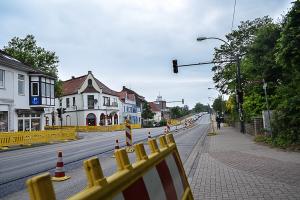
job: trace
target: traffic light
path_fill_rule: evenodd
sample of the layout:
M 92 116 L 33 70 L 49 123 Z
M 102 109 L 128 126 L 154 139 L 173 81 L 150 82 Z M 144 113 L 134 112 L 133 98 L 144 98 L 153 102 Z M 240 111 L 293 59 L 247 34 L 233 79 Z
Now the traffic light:
M 178 67 L 177 60 L 173 60 L 172 63 L 173 61 L 173 71 L 174 73 L 178 73 Z
M 62 114 L 66 113 L 66 108 L 62 108 Z
M 242 104 L 243 102 L 243 92 L 238 90 L 235 92 L 237 92 L 236 96 L 236 100 L 237 102 Z
M 61 108 L 59 108 L 57 109 L 58 117 L 61 118 L 62 117 L 62 113 L 61 110 L 62 112 Z
M 184 99 L 182 99 L 182 104 L 184 104 Z

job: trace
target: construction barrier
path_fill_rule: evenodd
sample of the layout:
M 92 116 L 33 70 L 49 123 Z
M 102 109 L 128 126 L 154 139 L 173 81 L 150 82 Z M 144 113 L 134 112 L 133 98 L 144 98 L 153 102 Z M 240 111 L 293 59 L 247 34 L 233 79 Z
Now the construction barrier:
M 136 158 L 136 162 L 131 164 L 125 149 L 119 149 L 115 150 L 115 154 L 117 165 L 117 172 L 108 177 L 104 177 L 100 163 L 97 156 L 84 161 L 84 167 L 87 177 L 88 183 L 88 187 L 68 199 L 73 200 L 87 200 L 110 199 L 118 199 L 133 200 L 148 199 L 152 200 L 161 199 L 174 199 L 193 200 L 192 192 L 186 177 L 182 163 L 172 134 L 168 134 L 159 138 L 160 149 L 155 139 L 150 139 L 148 142 L 152 154 L 147 155 L 143 144 L 140 143 L 135 145 Z M 50 199 L 55 199 L 55 195 L 49 173 L 48 173 L 27 180 L 27 185 L 31 200 Z
M 125 127 L 125 133 L 126 147 L 126 151 L 132 153 L 134 150 L 132 146 L 133 144 L 132 132 L 131 123 L 130 125 L 129 121 L 126 120 Z
M 18 145 L 28 145 L 38 143 L 47 143 L 57 141 L 72 140 L 76 139 L 76 136 L 75 129 L 65 129 L 61 130 L 54 130 L 40 131 L 20 132 L 16 132 L 0 133 L 0 148 Z
M 117 124 L 119 125 L 103 126 L 67 126 L 46 126 L 45 128 L 46 130 L 59 129 L 71 129 L 69 128 L 75 129 L 79 132 L 105 132 L 120 131 L 125 130 L 125 125 L 123 124 Z M 141 128 L 141 124 L 131 124 L 132 129 L 139 129 Z

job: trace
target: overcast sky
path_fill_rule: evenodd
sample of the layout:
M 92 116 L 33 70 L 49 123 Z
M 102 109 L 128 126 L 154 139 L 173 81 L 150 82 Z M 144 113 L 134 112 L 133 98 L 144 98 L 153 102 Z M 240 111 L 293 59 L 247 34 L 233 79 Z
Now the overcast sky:
M 196 42 L 197 36 L 214 36 L 224 38 L 224 35 L 231 31 L 231 24 L 234 0 L 94 0 L 0 0 L 0 47 L 7 45 L 8 41 L 15 36 L 23 38 L 28 34 L 33 34 L 39 45 L 49 50 L 56 52 L 60 61 L 58 70 L 60 79 L 67 80 L 73 75 L 78 76 L 86 74 L 89 69 L 95 76 L 113 90 L 120 91 L 124 85 L 145 96 L 148 101 L 154 101 L 159 93 L 168 101 L 184 99 L 186 104 L 193 107 L 197 101 L 205 104 L 209 102 L 208 97 L 217 97 L 217 92 L 206 88 L 214 86 L 212 79 L 211 65 L 180 68 L 178 74 L 172 74 L 172 59 L 178 59 L 178 64 L 186 64 L 211 60 L 214 47 L 221 44 L 217 41 Z M 291 7 L 290 0 L 237 0 L 234 28 L 242 21 L 268 15 L 276 20 Z

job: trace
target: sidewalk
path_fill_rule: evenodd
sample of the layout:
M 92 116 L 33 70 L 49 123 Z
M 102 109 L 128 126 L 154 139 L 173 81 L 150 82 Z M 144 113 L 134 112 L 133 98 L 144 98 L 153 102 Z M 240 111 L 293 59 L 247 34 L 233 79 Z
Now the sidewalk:
M 222 127 L 216 136 L 207 136 L 204 142 L 199 144 L 195 149 L 198 154 L 194 160 L 192 165 L 192 169 L 188 175 L 193 193 L 195 199 L 227 199 L 229 200 L 236 199 L 300 199 L 300 153 L 292 152 L 287 152 L 280 150 L 257 144 L 253 140 L 253 136 L 241 134 L 231 127 Z

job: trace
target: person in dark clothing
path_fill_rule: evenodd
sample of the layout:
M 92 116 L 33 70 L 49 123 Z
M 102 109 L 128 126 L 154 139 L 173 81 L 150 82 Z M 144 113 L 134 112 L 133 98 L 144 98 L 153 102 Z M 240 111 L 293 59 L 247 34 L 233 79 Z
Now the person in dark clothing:
M 222 118 L 218 115 L 216 118 L 217 125 L 217 129 L 220 129 L 221 119 Z

